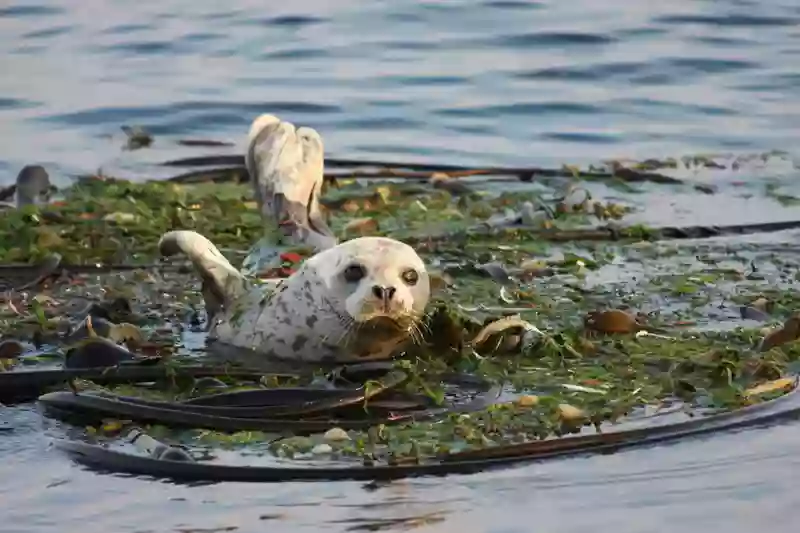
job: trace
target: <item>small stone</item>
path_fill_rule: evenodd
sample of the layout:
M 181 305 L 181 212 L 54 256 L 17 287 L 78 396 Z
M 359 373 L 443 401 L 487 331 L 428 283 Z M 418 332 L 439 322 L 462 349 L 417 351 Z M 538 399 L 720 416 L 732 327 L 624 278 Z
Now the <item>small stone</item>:
M 16 358 L 24 352 L 24 347 L 22 343 L 14 339 L 11 339 L 0 342 L 0 359 L 12 359 Z
M 532 407 L 538 405 L 540 399 L 535 395 L 522 395 L 516 399 L 516 404 L 521 407 Z
M 105 215 L 102 220 L 106 222 L 110 222 L 118 224 L 123 224 L 134 223 L 140 220 L 136 214 L 124 212 L 116 212 Z
M 333 448 L 327 443 L 322 443 L 315 446 L 311 449 L 311 454 L 318 455 L 329 454 L 333 452 Z
M 351 439 L 347 432 L 340 428 L 331 428 L 325 433 L 323 438 L 327 441 L 331 441 L 333 442 L 338 441 L 342 441 L 351 440 Z
M 573 406 L 568 404 L 563 403 L 558 406 L 559 415 L 563 420 L 573 422 L 571 421 L 576 421 L 587 418 L 585 412 L 579 408 Z

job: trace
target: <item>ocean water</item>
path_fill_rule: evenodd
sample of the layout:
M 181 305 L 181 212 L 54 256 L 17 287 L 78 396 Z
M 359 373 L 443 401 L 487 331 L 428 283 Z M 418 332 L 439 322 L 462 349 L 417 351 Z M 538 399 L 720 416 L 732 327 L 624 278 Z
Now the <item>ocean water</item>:
M 7 0 L 0 5 L 0 178 L 7 183 L 25 163 L 42 162 L 62 176 L 102 168 L 132 177 L 150 177 L 141 164 L 197 152 L 174 146 L 178 138 L 197 137 L 241 142 L 254 115 L 269 111 L 320 130 L 330 156 L 384 158 L 476 164 L 560 165 L 618 157 L 661 157 L 689 153 L 794 149 L 800 112 L 800 5 L 791 0 L 636 2 L 629 0 L 538 2 L 514 0 L 411 2 L 381 0 L 301 1 L 283 4 L 236 0 L 221 3 L 208 0 L 83 0 Z M 153 149 L 124 153 L 121 125 L 140 124 L 157 136 Z
M 181 138 L 217 139 L 238 144 L 219 153 L 239 152 L 251 119 L 267 111 L 320 130 L 330 156 L 475 164 L 555 166 L 614 158 L 679 156 L 688 153 L 796 150 L 800 120 L 800 4 L 793 0 L 555 1 L 489 0 L 424 2 L 363 0 L 272 2 L 188 0 L 5 0 L 0 3 L 0 184 L 11 183 L 23 164 L 44 163 L 58 184 L 69 183 L 70 176 L 99 169 L 136 180 L 166 175 L 152 163 L 212 151 L 177 146 Z M 196 487 L 87 473 L 50 449 L 43 431 L 53 425 L 30 407 L 0 410 L 0 419 L 16 426 L 14 434 L 0 434 L 0 533 L 93 532 L 424 531 L 470 533 L 728 531 L 791 531 L 800 499 L 793 471 L 800 461 L 800 425 L 787 425 L 607 456 L 566 460 L 477 475 L 403 481 L 380 486 L 357 483 L 226 484 Z M 125 151 L 121 125 L 141 125 L 156 136 L 152 149 Z M 696 199 L 693 209 L 707 217 L 735 216 Z

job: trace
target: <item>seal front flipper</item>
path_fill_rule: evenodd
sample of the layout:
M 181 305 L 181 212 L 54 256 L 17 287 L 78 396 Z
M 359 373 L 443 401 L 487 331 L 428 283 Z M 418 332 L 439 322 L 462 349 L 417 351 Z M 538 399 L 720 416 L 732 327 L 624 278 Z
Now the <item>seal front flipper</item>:
M 231 265 L 214 244 L 205 237 L 197 232 L 185 230 L 176 230 L 164 234 L 159 241 L 159 250 L 162 256 L 171 256 L 181 253 L 185 254 L 191 261 L 196 271 L 200 274 L 203 284 L 203 295 L 209 320 L 223 308 L 247 292 L 249 284 L 245 277 Z

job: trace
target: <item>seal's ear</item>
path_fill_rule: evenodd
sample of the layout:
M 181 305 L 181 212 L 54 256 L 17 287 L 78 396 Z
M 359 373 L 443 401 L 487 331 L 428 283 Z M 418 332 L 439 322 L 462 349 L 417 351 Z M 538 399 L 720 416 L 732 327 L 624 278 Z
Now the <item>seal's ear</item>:
M 162 256 L 171 256 L 182 252 L 189 258 L 203 282 L 203 294 L 206 305 L 207 312 L 216 313 L 224 305 L 237 298 L 245 292 L 247 283 L 245 277 L 232 266 L 229 262 L 207 238 L 194 231 L 176 230 L 164 234 L 159 241 L 159 250 Z

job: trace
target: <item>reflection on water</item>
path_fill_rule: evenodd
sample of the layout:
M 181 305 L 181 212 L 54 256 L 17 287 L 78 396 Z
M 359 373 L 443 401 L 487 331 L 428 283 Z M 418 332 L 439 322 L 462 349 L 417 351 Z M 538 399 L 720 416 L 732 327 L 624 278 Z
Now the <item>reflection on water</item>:
M 59 184 L 70 174 L 98 169 L 129 176 L 162 175 L 145 164 L 199 153 L 173 143 L 184 136 L 241 142 L 253 115 L 267 110 L 320 129 L 331 155 L 486 164 L 556 165 L 618 157 L 654 157 L 706 151 L 796 149 L 800 86 L 800 7 L 795 0 L 635 2 L 535 2 L 512 0 L 399 2 L 354 0 L 326 2 L 308 0 L 279 4 L 251 0 L 209 1 L 6 0 L 0 8 L 0 182 L 9 183 L 24 164 L 39 162 L 52 168 Z M 0 504 L 3 532 L 334 531 L 584 532 L 588 530 L 642 533 L 672 529 L 747 532 L 763 528 L 788 532 L 798 498 L 793 473 L 797 465 L 800 426 L 790 425 L 725 435 L 648 450 L 553 462 L 476 475 L 375 484 L 353 483 L 222 484 L 192 487 L 85 472 L 49 449 L 44 431 L 60 431 L 31 407 L 0 410 L 0 421 L 14 425 L 14 433 L 0 435 Z M 773 203 L 730 204 L 729 197 L 696 197 L 692 206 L 653 189 L 641 201 L 654 206 L 649 221 L 691 223 L 756 221 Z M 140 124 L 157 135 L 153 149 L 123 152 L 122 124 Z

